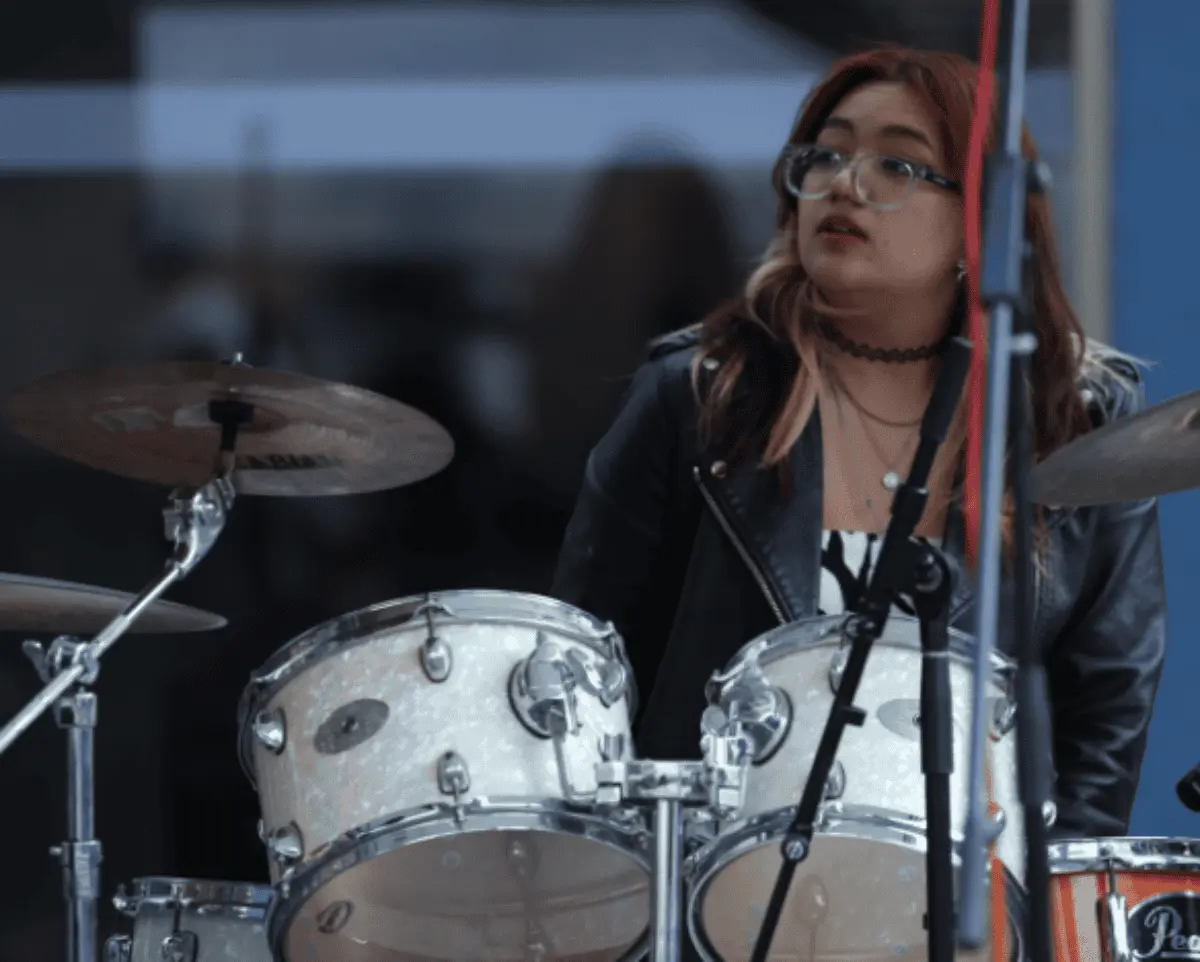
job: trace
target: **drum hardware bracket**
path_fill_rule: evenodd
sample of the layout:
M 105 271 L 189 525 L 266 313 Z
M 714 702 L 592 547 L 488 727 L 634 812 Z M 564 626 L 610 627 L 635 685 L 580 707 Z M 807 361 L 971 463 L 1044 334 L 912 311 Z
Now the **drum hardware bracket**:
M 579 719 L 578 690 L 597 699 L 603 707 L 609 708 L 623 696 L 628 686 L 628 676 L 620 663 L 598 669 L 576 650 L 551 639 L 540 630 L 536 636 L 536 647 L 530 655 L 517 663 L 509 677 L 508 693 L 511 706 L 524 727 L 538 737 L 551 739 L 554 746 L 561 787 L 565 800 L 571 803 L 592 803 L 596 792 L 578 788 L 571 774 L 567 741 L 581 733 L 583 727 Z
M 711 708 L 717 708 L 728 722 L 738 723 L 741 734 L 749 738 L 752 748 L 753 764 L 760 765 L 770 760 L 784 743 L 790 731 L 793 719 L 793 708 L 790 698 L 782 688 L 772 685 L 756 662 L 746 661 L 730 672 L 715 672 L 706 686 L 706 694 Z
M 680 867 L 684 843 L 683 806 L 708 807 L 721 817 L 740 808 L 742 801 L 744 761 L 748 753 L 748 741 L 738 733 L 730 735 L 705 734 L 705 762 L 636 760 L 603 762 L 596 765 L 597 804 L 616 807 L 626 803 L 653 805 L 654 853 L 650 962 L 678 962 L 680 955 L 679 933 L 682 929 L 682 881 Z
M 797 868 L 810 852 L 817 819 L 845 729 L 848 725 L 861 726 L 867 716 L 854 703 L 872 646 L 882 635 L 895 600 L 902 595 L 929 594 L 934 601 L 949 593 L 948 569 L 943 564 L 918 568 L 918 555 L 935 551 L 927 542 L 913 537 L 928 500 L 927 480 L 938 450 L 947 435 L 963 389 L 972 348 L 969 341 L 956 336 L 947 341 L 942 365 L 921 425 L 918 444 L 907 479 L 895 493 L 888 526 L 872 576 L 856 613 L 848 617 L 843 629 L 850 644 L 843 671 L 793 819 L 781 843 L 782 860 L 751 955 L 751 962 L 766 962 Z M 922 664 L 941 663 L 943 668 L 935 673 L 923 667 L 922 688 L 932 689 L 943 673 L 949 687 L 948 662 L 943 650 L 940 657 L 929 658 Z M 923 767 L 946 760 L 924 750 L 944 747 L 930 733 L 950 726 L 930 724 L 923 738 Z M 951 914 L 950 960 L 936 953 L 946 942 L 930 933 L 930 962 L 951 962 L 953 955 L 953 918 Z M 922 620 L 922 644 L 929 655 L 926 637 L 945 632 L 926 630 L 926 619 Z M 928 908 L 936 932 L 940 919 L 938 905 Z M 953 895 L 953 871 L 951 867 L 949 892 Z M 949 612 L 941 612 L 938 619 L 944 624 Z M 943 776 L 935 775 L 937 788 Z

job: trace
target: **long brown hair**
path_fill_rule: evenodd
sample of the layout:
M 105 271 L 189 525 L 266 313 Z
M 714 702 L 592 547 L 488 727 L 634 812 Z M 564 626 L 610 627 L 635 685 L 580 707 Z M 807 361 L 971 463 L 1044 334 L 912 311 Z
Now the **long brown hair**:
M 701 395 L 701 433 L 708 441 L 719 435 L 735 439 L 727 454 L 734 458 L 759 449 L 762 467 L 782 466 L 813 412 L 821 377 L 817 354 L 813 291 L 796 253 L 797 204 L 785 189 L 783 158 L 774 167 L 773 184 L 778 200 L 777 229 L 760 266 L 748 279 L 742 298 L 722 306 L 703 321 L 695 371 L 698 384 L 703 369 L 706 386 Z M 1040 459 L 1088 429 L 1090 425 L 1078 385 L 1085 344 L 1084 333 L 1070 305 L 1062 283 L 1048 198 L 1030 193 L 1024 223 L 1032 251 L 1032 305 L 1038 341 L 1032 377 L 1036 456 Z M 939 126 L 949 176 L 964 177 L 977 68 L 970 61 L 955 54 L 886 47 L 840 59 L 805 101 L 787 144 L 812 142 L 837 104 L 858 87 L 873 82 L 897 82 L 914 92 Z M 1036 159 L 1036 147 L 1027 130 L 1022 135 L 1024 156 Z M 950 325 L 962 323 L 967 300 L 961 296 Z M 994 141 L 998 117 L 993 117 L 988 149 Z M 960 445 L 965 441 L 961 431 L 955 434 Z

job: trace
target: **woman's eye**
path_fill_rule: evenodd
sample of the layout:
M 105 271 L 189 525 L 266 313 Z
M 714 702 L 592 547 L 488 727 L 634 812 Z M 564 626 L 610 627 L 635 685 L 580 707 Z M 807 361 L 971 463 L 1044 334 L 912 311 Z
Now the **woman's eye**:
M 889 157 L 884 157 L 880 159 L 881 169 L 890 174 L 894 174 L 900 176 L 907 176 L 913 172 L 915 164 L 899 158 Z

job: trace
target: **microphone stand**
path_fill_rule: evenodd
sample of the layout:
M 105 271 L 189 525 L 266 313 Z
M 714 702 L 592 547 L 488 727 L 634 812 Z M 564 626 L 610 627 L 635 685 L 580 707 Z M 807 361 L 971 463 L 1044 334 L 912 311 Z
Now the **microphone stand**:
M 943 585 L 936 582 L 945 569 L 927 544 L 912 537 L 929 498 L 926 484 L 937 451 L 950 426 L 966 376 L 971 346 L 964 338 L 953 338 L 947 345 L 940 372 L 922 423 L 918 446 L 908 478 L 895 494 L 889 523 L 872 577 L 858 611 L 848 618 L 843 631 L 851 643 L 848 658 L 799 803 L 781 845 L 783 859 L 751 956 L 752 962 L 765 962 L 797 867 L 810 853 L 817 815 L 846 725 L 862 726 L 866 713 L 853 704 L 872 645 L 882 634 L 893 603 L 902 594 L 926 595 L 930 612 L 936 610 Z M 949 858 L 949 830 L 945 831 L 947 846 L 931 844 L 927 851 L 930 864 L 929 892 L 952 896 L 949 904 L 929 904 L 927 920 L 932 934 L 936 923 L 948 933 L 931 939 L 931 950 L 950 948 L 950 955 L 930 956 L 932 962 L 953 962 L 953 877 Z M 937 673 L 923 667 L 922 694 L 928 687 L 930 696 L 922 702 L 923 724 L 935 734 L 923 737 L 923 751 L 938 748 L 937 733 L 950 734 L 949 699 L 932 698 L 935 688 L 942 687 Z M 923 757 L 923 767 L 936 775 L 926 794 L 949 783 L 936 777 L 940 759 Z M 923 623 L 922 637 L 935 650 L 937 630 L 926 631 Z M 946 659 L 933 650 L 927 652 L 925 665 Z M 917 565 L 918 555 L 933 559 L 931 564 Z M 937 715 L 946 714 L 945 725 L 937 725 Z M 933 815 L 941 811 L 941 801 L 934 806 Z M 948 823 L 949 798 L 944 803 Z
M 1025 290 L 1029 251 L 1024 229 L 1027 194 L 1041 192 L 1046 186 L 1045 171 L 1022 156 L 1021 140 L 1029 23 L 1029 0 L 1011 0 L 1005 7 L 1009 20 L 1009 67 L 1005 89 L 1002 147 L 990 160 L 985 213 L 984 262 L 981 299 L 990 313 L 987 421 L 985 428 L 978 607 L 972 700 L 968 808 L 963 854 L 963 875 L 959 944 L 973 950 L 984 944 L 990 830 L 984 781 L 988 720 L 985 691 L 998 629 L 1005 463 L 1009 456 L 1015 517 L 1012 560 L 1014 635 L 1017 648 L 1016 694 L 1019 783 L 1026 843 L 1027 937 L 1031 962 L 1052 962 L 1047 809 L 1051 786 L 1049 747 L 1051 743 L 1044 668 L 1032 634 L 1033 566 L 1033 510 L 1028 479 L 1034 457 L 1030 386 L 1032 356 L 1037 345 Z M 1007 451 L 1010 427 L 1013 446 Z
M 949 614 L 952 582 L 950 568 L 942 552 L 922 539 L 916 543 L 913 589 L 910 596 L 920 622 L 920 634 L 923 653 L 920 696 L 921 746 L 922 770 L 925 780 L 926 832 L 926 878 L 928 949 L 928 962 L 954 962 L 956 943 L 956 926 L 950 779 L 953 769 L 953 699 L 950 677 Z

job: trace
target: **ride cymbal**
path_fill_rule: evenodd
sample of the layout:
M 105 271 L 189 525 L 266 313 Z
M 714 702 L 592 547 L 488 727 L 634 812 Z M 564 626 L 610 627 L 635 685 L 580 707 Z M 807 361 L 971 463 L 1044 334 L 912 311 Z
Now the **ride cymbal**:
M 1057 506 L 1087 506 L 1138 500 L 1200 487 L 1200 391 L 1191 392 L 1147 408 L 1135 415 L 1118 419 L 1076 439 L 1041 462 L 1031 472 L 1032 497 L 1038 503 Z
M 3 406 L 3 415 L 14 430 L 35 445 L 76 462 L 128 478 L 196 490 L 216 477 L 223 430 L 212 418 L 232 401 L 251 406 L 247 422 L 238 426 L 231 478 L 237 492 L 244 495 L 317 496 L 372 492 L 414 483 L 443 469 L 453 457 L 454 443 L 442 426 L 416 409 L 364 389 L 301 375 L 221 362 L 171 362 L 123 365 L 90 370 L 70 370 L 44 377 L 15 393 Z
M 45 633 L 59 635 L 93 635 L 102 630 L 135 599 L 135 595 L 104 588 L 29 576 L 0 573 L 0 631 Z M 130 633 L 167 634 L 206 631 L 220 628 L 228 624 L 225 618 L 205 611 L 165 601 L 157 601 L 146 608 L 129 629 Z

